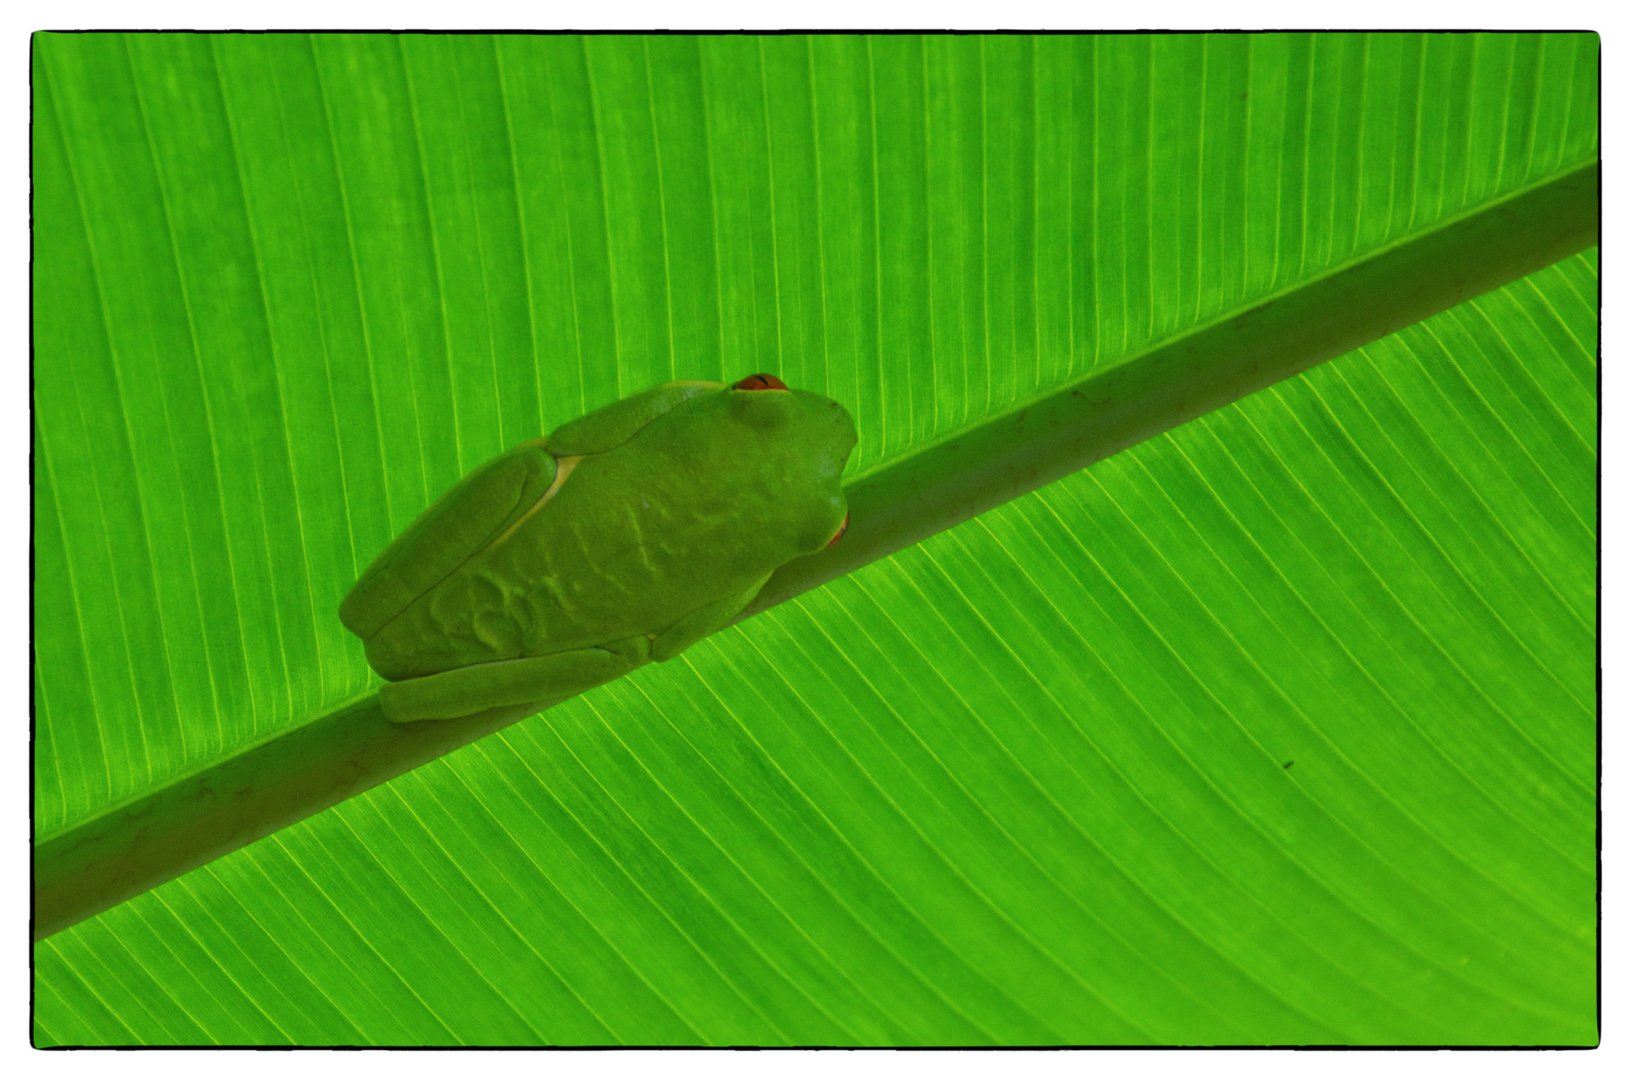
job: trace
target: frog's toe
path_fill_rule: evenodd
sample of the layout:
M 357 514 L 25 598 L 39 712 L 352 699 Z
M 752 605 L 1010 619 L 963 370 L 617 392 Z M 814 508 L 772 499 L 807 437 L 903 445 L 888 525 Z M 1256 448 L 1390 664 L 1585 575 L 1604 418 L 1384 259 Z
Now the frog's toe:
M 387 718 L 398 723 L 460 717 L 491 708 L 563 699 L 620 677 L 646 661 L 650 654 L 650 643 L 642 635 L 609 645 L 462 667 L 427 676 L 390 683 L 380 689 L 381 707 Z

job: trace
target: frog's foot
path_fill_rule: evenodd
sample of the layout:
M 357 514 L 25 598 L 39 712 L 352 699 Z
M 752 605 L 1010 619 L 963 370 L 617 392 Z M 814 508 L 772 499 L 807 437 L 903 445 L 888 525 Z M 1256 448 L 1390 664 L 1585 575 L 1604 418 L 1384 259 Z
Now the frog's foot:
M 467 666 L 427 676 L 389 683 L 380 689 L 381 706 L 386 718 L 398 723 L 465 716 L 490 708 L 566 698 L 626 674 L 650 659 L 651 641 L 643 635 L 601 646 Z

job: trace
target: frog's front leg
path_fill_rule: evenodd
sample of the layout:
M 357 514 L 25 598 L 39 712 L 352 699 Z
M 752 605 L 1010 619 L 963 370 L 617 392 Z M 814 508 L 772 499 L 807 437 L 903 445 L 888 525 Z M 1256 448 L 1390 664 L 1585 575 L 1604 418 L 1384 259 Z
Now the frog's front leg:
M 754 599 L 769 579 L 768 574 L 743 591 L 707 605 L 682 618 L 654 639 L 651 646 L 651 658 L 660 662 L 672 658 L 697 641 L 723 628 Z
M 650 659 L 651 641 L 640 635 L 602 646 L 465 666 L 427 676 L 388 683 L 379 692 L 385 717 L 397 723 L 465 716 L 488 708 L 565 698 L 625 675 Z

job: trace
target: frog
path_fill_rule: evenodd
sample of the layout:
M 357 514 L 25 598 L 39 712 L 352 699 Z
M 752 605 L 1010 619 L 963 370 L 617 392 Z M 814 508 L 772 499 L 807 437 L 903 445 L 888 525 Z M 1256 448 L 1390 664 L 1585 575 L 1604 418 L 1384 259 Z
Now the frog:
M 737 381 L 677 380 L 622 398 L 514 447 L 471 471 L 416 519 L 367 566 L 339 606 L 341 624 L 362 640 L 368 665 L 385 680 L 378 697 L 385 717 L 399 724 L 455 719 L 502 707 L 558 702 L 623 676 L 649 662 L 668 660 L 736 619 L 779 567 L 838 542 L 850 522 L 841 476 L 858 439 L 853 419 L 841 403 L 760 372 Z

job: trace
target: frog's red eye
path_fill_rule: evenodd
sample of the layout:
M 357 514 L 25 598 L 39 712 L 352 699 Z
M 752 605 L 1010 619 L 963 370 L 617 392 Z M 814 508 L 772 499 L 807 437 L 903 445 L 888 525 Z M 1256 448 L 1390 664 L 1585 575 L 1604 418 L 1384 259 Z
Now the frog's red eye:
M 825 546 L 830 547 L 837 543 L 847 530 L 849 522 L 849 515 L 847 511 L 845 517 L 838 530 Z
M 742 390 L 787 390 L 788 388 L 784 382 L 774 375 L 763 373 L 758 373 L 746 377 L 734 384 L 732 388 Z

